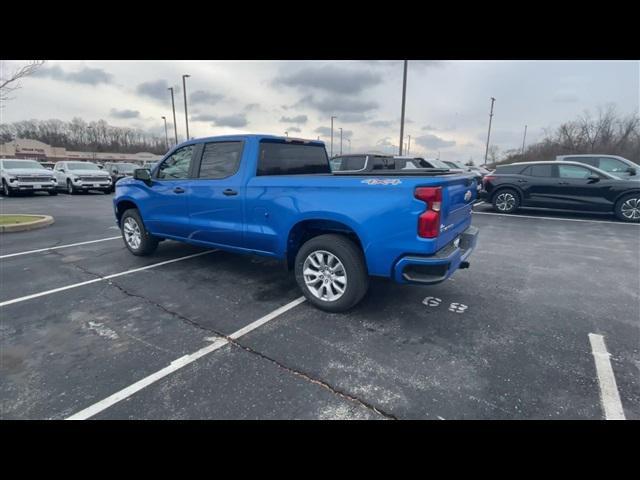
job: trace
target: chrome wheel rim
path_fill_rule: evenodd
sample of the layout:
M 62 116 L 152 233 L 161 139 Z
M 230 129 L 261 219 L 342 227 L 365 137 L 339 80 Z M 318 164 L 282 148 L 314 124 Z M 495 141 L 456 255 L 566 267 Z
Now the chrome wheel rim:
M 622 204 L 621 208 L 621 212 L 624 217 L 633 220 L 640 219 L 640 198 L 632 198 L 627 200 Z
M 309 254 L 305 260 L 303 266 L 303 275 L 305 283 L 309 291 L 317 298 L 323 301 L 330 302 L 336 301 L 343 296 L 347 286 L 347 276 L 346 271 L 342 263 L 336 256 L 329 252 L 322 250 L 318 250 Z
M 125 240 L 129 246 L 133 249 L 137 250 L 141 243 L 141 231 L 139 225 L 133 218 L 129 217 L 125 219 L 123 226 L 123 231 Z
M 508 211 L 514 208 L 516 200 L 513 194 L 509 193 L 500 193 L 496 199 L 496 207 L 501 211 Z

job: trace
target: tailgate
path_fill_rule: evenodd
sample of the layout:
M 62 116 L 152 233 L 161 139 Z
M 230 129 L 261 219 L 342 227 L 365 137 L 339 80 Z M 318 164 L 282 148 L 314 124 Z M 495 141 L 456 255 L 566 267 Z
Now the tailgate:
M 476 181 L 473 176 L 462 176 L 452 179 L 443 186 L 443 199 L 442 204 L 440 234 L 438 238 L 438 248 L 442 248 L 453 240 L 465 229 L 469 226 L 471 218 L 472 205 L 477 196 Z

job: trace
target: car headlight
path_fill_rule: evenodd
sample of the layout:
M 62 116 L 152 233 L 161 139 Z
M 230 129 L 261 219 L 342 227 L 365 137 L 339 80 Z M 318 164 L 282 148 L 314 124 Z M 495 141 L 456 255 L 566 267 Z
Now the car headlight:
M 72 177 L 72 179 L 75 183 L 76 182 L 80 181 L 80 178 L 78 177 L 74 177 L 76 176 Z
M 57 183 L 57 181 L 55 177 L 53 177 L 49 180 L 52 181 L 50 182 Z
M 7 177 L 9 178 L 9 182 L 12 182 L 16 181 L 16 177 Z

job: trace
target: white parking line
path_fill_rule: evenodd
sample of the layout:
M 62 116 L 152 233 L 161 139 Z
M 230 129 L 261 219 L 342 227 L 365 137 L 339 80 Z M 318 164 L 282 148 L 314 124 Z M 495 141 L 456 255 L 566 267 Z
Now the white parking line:
M 113 405 L 129 397 L 139 391 L 156 382 L 166 376 L 192 363 L 202 357 L 219 349 L 230 342 L 224 338 L 220 338 L 215 340 L 212 344 L 197 351 L 179 358 L 173 361 L 166 367 L 142 379 L 127 387 L 67 418 L 66 420 L 85 420 L 99 413 Z M 264 316 L 228 336 L 234 340 L 243 336 L 307 300 L 302 296 Z
M 113 236 L 115 237 L 110 237 L 94 240 L 63 245 L 45 248 L 34 250 L 27 251 L 4 255 L 1 255 L 0 258 L 1 259 L 24 255 L 42 252 L 78 246 L 96 243 L 118 239 L 123 238 L 120 236 Z
M 5 301 L 0 303 L 0 307 L 2 307 L 13 304 L 48 295 L 94 283 L 134 273 L 185 260 L 212 253 L 218 250 L 210 250 L 198 253 L 165 261 L 113 274 L 74 284 L 29 295 Z
M 513 218 L 523 218 L 542 219 L 547 220 L 570 221 L 576 222 L 597 223 L 601 223 L 632 226 L 640 227 L 640 224 L 636 223 L 631 223 L 611 221 L 586 220 L 580 219 L 559 218 L 553 217 L 531 216 L 515 214 L 505 214 L 490 212 L 483 212 L 473 211 L 473 214 L 503 216 Z
M 595 360 L 596 370 L 599 382 L 601 402 L 605 413 L 605 420 L 625 420 L 624 411 L 621 402 L 610 360 L 610 355 L 607 351 L 603 336 L 597 334 L 589 333 L 588 337 L 591 344 L 592 352 Z

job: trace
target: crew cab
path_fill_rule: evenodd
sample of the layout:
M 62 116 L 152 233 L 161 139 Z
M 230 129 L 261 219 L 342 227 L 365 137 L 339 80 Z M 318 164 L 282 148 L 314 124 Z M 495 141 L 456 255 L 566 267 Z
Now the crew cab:
M 56 176 L 58 188 L 63 189 L 70 195 L 80 192 L 91 190 L 99 190 L 105 193 L 109 193 L 111 189 L 111 179 L 98 165 L 87 161 L 62 161 L 56 163 L 53 171 Z
M 437 169 L 354 173 L 350 172 L 331 172 L 324 142 L 265 135 L 233 135 L 189 140 L 173 148 L 152 170 L 136 169 L 133 176 L 118 181 L 113 202 L 115 216 L 126 246 L 133 255 L 150 255 L 164 238 L 240 253 L 261 255 L 282 260 L 289 269 L 294 271 L 296 280 L 307 299 L 318 308 L 333 312 L 345 311 L 358 303 L 366 293 L 370 276 L 386 277 L 400 283 L 433 284 L 445 281 L 459 268 L 468 268 L 469 257 L 476 244 L 478 229 L 471 225 L 471 206 L 477 193 L 473 176 Z
M 0 173 L 2 181 L 2 193 L 6 196 L 10 196 L 17 192 L 25 192 L 46 191 L 51 195 L 56 195 L 56 179 L 52 172 L 34 160 L 8 158 L 10 159 L 0 159 Z

